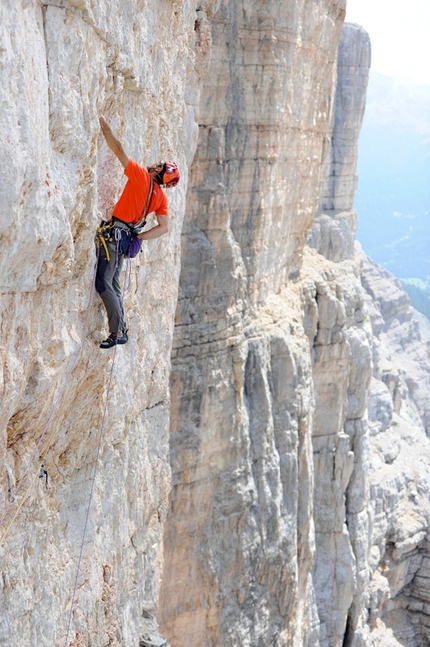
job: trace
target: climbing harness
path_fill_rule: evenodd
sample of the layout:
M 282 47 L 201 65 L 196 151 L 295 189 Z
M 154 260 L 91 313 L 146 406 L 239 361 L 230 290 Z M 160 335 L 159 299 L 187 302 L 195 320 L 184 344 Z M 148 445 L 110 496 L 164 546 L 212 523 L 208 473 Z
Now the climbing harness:
M 98 237 L 103 248 L 105 256 L 108 262 L 110 261 L 110 255 L 108 247 L 108 243 L 114 243 L 116 248 L 116 264 L 118 264 L 119 254 L 122 251 L 127 258 L 134 258 L 140 250 L 143 242 L 138 238 L 138 234 L 140 234 L 145 226 L 149 208 L 153 193 L 154 185 L 154 181 L 151 177 L 150 183 L 150 187 L 144 209 L 137 224 L 128 223 L 120 220 L 114 216 L 111 221 L 102 221 L 97 230 Z
M 112 221 L 102 221 L 101 225 L 97 228 L 98 237 L 104 249 L 105 255 L 108 262 L 110 261 L 110 255 L 108 245 L 108 243 L 114 243 L 116 248 L 116 265 L 118 262 L 119 252 L 128 248 L 128 242 L 133 234 L 133 225 L 124 222 L 114 217 Z M 123 239 L 123 231 L 126 237 L 126 240 Z
M 115 218 L 113 220 L 108 222 L 102 221 L 101 225 L 97 228 L 98 237 L 104 249 L 104 253 L 107 261 L 110 262 L 110 255 L 108 243 L 115 243 L 115 262 L 118 266 L 120 252 L 123 252 L 127 257 L 134 231 L 133 225 L 126 223 Z

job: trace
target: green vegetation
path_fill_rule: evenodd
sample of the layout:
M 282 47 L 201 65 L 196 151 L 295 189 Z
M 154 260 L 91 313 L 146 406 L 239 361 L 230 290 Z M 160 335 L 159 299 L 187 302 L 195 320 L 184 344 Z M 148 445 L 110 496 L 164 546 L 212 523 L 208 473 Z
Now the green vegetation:
M 430 285 L 422 280 L 412 278 L 410 279 L 400 279 L 403 287 L 411 299 L 411 303 L 414 308 L 423 314 L 430 320 Z

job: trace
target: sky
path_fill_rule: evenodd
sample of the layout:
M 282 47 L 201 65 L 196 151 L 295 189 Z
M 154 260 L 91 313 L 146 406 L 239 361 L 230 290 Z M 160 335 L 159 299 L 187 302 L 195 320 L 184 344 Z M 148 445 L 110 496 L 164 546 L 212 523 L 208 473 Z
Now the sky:
M 430 0 L 347 0 L 346 21 L 358 23 L 363 26 L 370 35 L 372 46 L 372 70 L 390 76 L 395 75 L 408 76 L 422 83 L 430 84 Z

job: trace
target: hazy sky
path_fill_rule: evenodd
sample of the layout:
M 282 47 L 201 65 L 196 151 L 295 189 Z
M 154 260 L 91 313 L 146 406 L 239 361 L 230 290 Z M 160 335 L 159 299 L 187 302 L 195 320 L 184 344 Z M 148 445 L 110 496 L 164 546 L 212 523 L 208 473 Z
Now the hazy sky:
M 372 69 L 383 74 L 390 75 L 396 74 L 409 76 L 423 83 L 430 84 L 430 0 L 347 0 L 346 21 L 361 24 L 370 35 L 372 46 Z

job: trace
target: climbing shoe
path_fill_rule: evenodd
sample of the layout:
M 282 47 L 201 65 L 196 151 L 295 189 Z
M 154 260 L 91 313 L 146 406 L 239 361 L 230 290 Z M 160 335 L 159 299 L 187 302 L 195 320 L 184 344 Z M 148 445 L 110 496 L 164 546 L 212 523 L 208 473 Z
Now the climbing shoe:
M 104 349 L 108 349 L 114 347 L 115 345 L 119 345 L 127 343 L 128 339 L 128 335 L 125 331 L 122 336 L 117 338 L 117 334 L 115 333 L 111 333 L 107 339 L 101 342 L 100 347 L 100 348 Z

